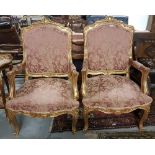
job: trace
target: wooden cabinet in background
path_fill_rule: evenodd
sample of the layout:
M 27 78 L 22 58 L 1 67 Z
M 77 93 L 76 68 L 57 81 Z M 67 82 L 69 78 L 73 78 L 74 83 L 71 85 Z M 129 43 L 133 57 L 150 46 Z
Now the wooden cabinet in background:
M 150 71 L 150 75 L 149 84 L 150 89 L 153 88 L 155 88 L 155 32 L 136 32 L 134 35 L 133 55 L 134 59 L 135 59 L 151 69 Z M 135 76 L 137 76 L 139 75 L 135 73 Z

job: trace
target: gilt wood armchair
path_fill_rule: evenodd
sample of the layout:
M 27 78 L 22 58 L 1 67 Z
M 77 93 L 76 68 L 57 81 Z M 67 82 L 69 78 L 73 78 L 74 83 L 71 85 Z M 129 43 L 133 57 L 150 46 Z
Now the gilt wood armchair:
M 79 105 L 78 101 L 77 80 L 78 74 L 72 62 L 71 51 L 71 30 L 68 28 L 66 28 L 59 24 L 45 20 L 34 24 L 22 30 L 22 36 L 23 50 L 24 58 L 22 63 L 13 68 L 13 70 L 8 73 L 9 82 L 10 86 L 10 96 L 11 100 L 6 103 L 6 109 L 9 121 L 14 128 L 15 128 L 16 134 L 19 134 L 20 127 L 17 123 L 16 118 L 16 114 L 20 114 L 27 115 L 33 117 L 45 118 L 50 117 L 56 117 L 63 114 L 71 114 L 73 119 L 72 124 L 72 131 L 75 132 L 76 130 L 76 124 L 78 116 L 78 109 Z M 16 74 L 23 70 L 24 68 L 26 73 L 25 78 L 25 83 L 20 89 L 16 91 L 15 84 L 15 78 Z
M 143 129 L 143 122 L 147 117 L 150 109 L 150 105 L 152 101 L 151 97 L 147 96 L 148 92 L 147 85 L 147 80 L 149 69 L 143 65 L 136 61 L 132 61 L 132 44 L 133 34 L 134 28 L 119 21 L 110 17 L 106 17 L 106 19 L 98 21 L 95 23 L 84 28 L 84 60 L 82 72 L 82 90 L 84 109 L 84 119 L 85 123 L 84 130 L 88 130 L 88 117 L 90 112 L 95 111 L 99 111 L 108 114 L 119 114 L 128 113 L 138 109 L 145 110 L 139 122 L 139 128 L 141 132 Z M 130 76 L 129 71 L 131 65 L 142 73 L 141 84 L 141 88 L 129 78 Z

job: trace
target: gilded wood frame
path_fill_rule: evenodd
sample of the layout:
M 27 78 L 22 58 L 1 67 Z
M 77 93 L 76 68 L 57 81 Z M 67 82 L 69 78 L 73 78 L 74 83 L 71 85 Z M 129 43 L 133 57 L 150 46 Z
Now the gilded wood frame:
M 147 77 L 148 79 L 149 70 L 148 68 L 138 62 L 132 60 L 132 50 L 133 34 L 134 30 L 133 26 L 130 26 L 124 23 L 113 18 L 114 17 L 107 16 L 105 19 L 97 21 L 93 24 L 86 27 L 85 26 L 84 33 L 84 61 L 82 71 L 82 85 L 81 89 L 83 97 L 86 97 L 87 94 L 86 89 L 86 80 L 87 82 L 88 75 L 98 75 L 102 74 L 104 75 L 121 74 L 119 75 L 124 74 L 128 77 L 129 77 L 129 68 L 132 66 L 138 70 L 142 73 L 141 84 L 141 89 L 143 93 L 148 94 Z M 125 31 L 129 31 L 131 34 L 131 45 L 129 49 L 129 64 L 127 70 L 105 70 L 93 71 L 89 69 L 88 68 L 88 58 L 87 41 L 87 33 L 92 30 L 99 26 L 103 26 L 106 25 L 115 25 L 119 27 L 124 29 Z M 103 112 L 107 114 L 114 114 L 118 115 L 119 114 L 128 113 L 133 111 L 137 109 L 141 109 L 144 110 L 143 116 L 142 117 L 139 123 L 139 130 L 142 131 L 143 131 L 143 123 L 147 118 L 150 108 L 150 104 L 146 104 L 148 105 L 142 106 L 134 107 L 130 109 L 128 108 L 121 110 L 123 109 L 112 110 L 114 109 L 104 109 L 101 107 L 91 107 L 84 105 L 84 120 L 85 124 L 84 126 L 84 130 L 85 132 L 88 128 L 88 116 L 90 112 L 94 111 L 98 111 Z
M 16 74 L 20 72 L 24 69 L 25 69 L 26 63 L 26 52 L 24 51 L 25 47 L 23 41 L 23 32 L 28 31 L 36 27 L 43 25 L 50 24 L 54 26 L 59 30 L 64 32 L 68 34 L 69 39 L 68 44 L 69 48 L 68 55 L 68 60 L 69 66 L 70 68 L 68 73 L 54 73 L 50 72 L 42 73 L 30 73 L 26 70 L 25 80 L 28 80 L 30 76 L 31 77 L 35 77 L 37 78 L 46 77 L 50 78 L 55 77 L 59 78 L 62 77 L 68 77 L 71 82 L 72 86 L 73 96 L 72 96 L 74 100 L 77 100 L 79 96 L 77 86 L 78 73 L 75 68 L 72 61 L 71 48 L 72 43 L 71 42 L 72 30 L 58 23 L 53 22 L 46 19 L 43 20 L 35 23 L 27 27 L 22 29 L 21 34 L 21 38 L 23 49 L 23 59 L 22 63 L 13 68 L 13 70 L 9 72 L 8 71 L 8 76 L 10 88 L 10 92 L 9 93 L 10 99 L 15 98 L 16 94 L 15 85 L 15 78 Z M 20 130 L 20 128 L 16 120 L 16 114 L 21 114 L 35 118 L 35 117 L 39 118 L 56 117 L 63 114 L 68 114 L 72 115 L 72 132 L 75 133 L 76 131 L 76 125 L 78 117 L 78 108 L 74 109 L 76 108 L 68 110 L 66 109 L 63 110 L 50 113 L 36 113 L 20 111 L 15 111 L 8 109 L 6 109 L 7 116 L 10 123 L 15 129 L 16 134 L 18 135 Z
M 88 32 L 98 27 L 106 25 L 114 25 L 120 27 L 118 28 L 122 28 L 126 31 L 130 32 L 131 34 L 130 42 L 130 46 L 128 54 L 129 54 L 129 58 L 132 58 L 132 46 L 133 34 L 134 30 L 133 26 L 130 26 L 124 23 L 113 18 L 114 17 L 107 16 L 106 18 L 101 20 L 97 21 L 93 24 L 85 27 L 84 32 L 84 61 L 87 61 L 88 60 L 88 56 L 87 41 L 87 37 L 86 37 Z M 89 69 L 87 70 L 88 74 L 95 75 L 102 74 L 106 75 L 115 74 L 126 74 L 128 73 L 128 69 L 126 70 L 106 70 L 94 71 Z

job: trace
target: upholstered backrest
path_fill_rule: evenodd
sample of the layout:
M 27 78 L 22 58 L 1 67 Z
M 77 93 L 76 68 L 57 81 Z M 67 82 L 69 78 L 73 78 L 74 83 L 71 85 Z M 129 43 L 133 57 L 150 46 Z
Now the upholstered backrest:
M 132 46 L 133 30 L 131 27 L 124 26 L 124 24 L 114 19 L 114 20 L 110 19 L 111 21 L 104 20 L 94 24 L 85 28 L 85 55 L 87 55 L 88 59 L 88 69 L 91 70 L 95 71 L 104 70 L 127 70 L 129 62 L 129 58 L 131 55 Z
M 39 74 L 40 72 L 41 74 L 48 73 L 68 73 L 69 69 L 69 60 L 71 52 L 71 33 L 70 29 L 64 27 L 58 24 L 54 23 L 42 23 L 38 24 L 35 24 L 30 27 L 23 30 L 22 35 L 24 54 L 25 52 L 26 69 L 27 73 L 31 74 L 35 73 Z

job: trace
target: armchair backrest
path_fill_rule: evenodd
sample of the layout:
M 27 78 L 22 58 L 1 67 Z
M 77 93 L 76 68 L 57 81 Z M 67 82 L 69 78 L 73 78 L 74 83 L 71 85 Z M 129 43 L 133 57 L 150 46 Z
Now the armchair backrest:
M 87 59 L 88 63 L 88 70 L 93 71 L 114 71 L 112 72 L 119 71 L 124 71 L 128 70 L 129 64 L 129 58 L 132 57 L 132 49 L 133 31 L 133 27 L 132 27 L 121 22 L 111 17 L 107 17 L 106 19 L 98 21 L 95 23 L 86 27 L 84 30 L 85 45 L 84 54 L 84 59 Z
M 36 23 L 28 27 L 23 29 L 22 33 L 22 37 L 24 54 L 24 59 L 26 66 L 26 72 L 29 76 L 33 75 L 60 74 L 68 74 L 70 65 L 71 61 L 72 63 L 71 54 L 71 30 L 68 28 L 66 28 L 59 24 L 53 22 L 47 21 L 43 21 Z

